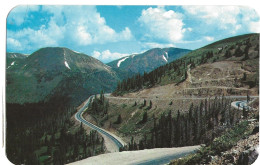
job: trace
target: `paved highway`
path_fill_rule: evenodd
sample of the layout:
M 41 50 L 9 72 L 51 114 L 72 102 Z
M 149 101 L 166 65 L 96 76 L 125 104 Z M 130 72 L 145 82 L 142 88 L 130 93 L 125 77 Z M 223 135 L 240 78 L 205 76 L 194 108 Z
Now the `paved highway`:
M 251 103 L 256 99 L 258 99 L 258 96 L 252 96 L 250 97 L 254 99 L 248 102 L 246 101 L 248 100 L 236 101 L 235 101 L 231 103 L 232 107 L 233 107 L 239 110 L 243 110 L 243 106 L 246 110 L 256 110 L 249 106 L 250 102 Z
M 75 115 L 75 119 L 91 128 L 92 129 L 96 130 L 97 131 L 101 134 L 104 135 L 110 139 L 115 143 L 118 148 L 119 150 L 119 148 L 124 146 L 125 144 L 122 140 L 111 133 L 85 120 L 82 115 L 83 115 L 84 109 L 85 111 L 88 107 L 94 96 L 95 95 L 93 95 L 88 98 L 88 99 L 80 109 Z
M 86 159 L 71 163 L 70 165 L 163 165 L 170 162 L 171 160 L 179 158 L 192 153 L 196 152 L 200 147 L 199 145 L 195 146 L 191 146 L 172 148 L 159 148 L 149 149 L 134 151 L 128 151 L 118 152 L 103 154 L 91 157 L 90 157 Z

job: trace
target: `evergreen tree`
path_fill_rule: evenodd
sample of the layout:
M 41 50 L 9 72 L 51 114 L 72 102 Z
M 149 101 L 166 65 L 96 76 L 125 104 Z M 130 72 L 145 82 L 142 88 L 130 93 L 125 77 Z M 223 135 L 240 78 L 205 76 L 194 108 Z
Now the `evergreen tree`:
M 144 98 L 143 107 L 147 106 L 146 105 L 146 100 Z
M 143 117 L 141 123 L 146 123 L 148 118 L 147 112 L 146 111 L 143 113 Z
M 121 114 L 119 114 L 115 123 L 116 124 L 121 124 L 122 121 Z

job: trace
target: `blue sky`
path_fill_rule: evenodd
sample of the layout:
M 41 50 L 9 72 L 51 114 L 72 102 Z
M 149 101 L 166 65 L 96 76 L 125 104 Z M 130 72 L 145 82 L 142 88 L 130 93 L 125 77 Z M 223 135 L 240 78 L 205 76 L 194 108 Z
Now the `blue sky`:
M 9 14 L 7 18 L 7 52 L 16 52 L 30 54 L 42 47 L 54 46 L 65 47 L 94 57 L 104 62 L 108 62 L 133 53 L 139 53 L 152 48 L 161 47 L 177 47 L 191 49 L 196 49 L 205 45 L 224 38 L 247 33 L 259 33 L 260 22 L 258 14 L 251 8 L 235 6 L 16 6 Z

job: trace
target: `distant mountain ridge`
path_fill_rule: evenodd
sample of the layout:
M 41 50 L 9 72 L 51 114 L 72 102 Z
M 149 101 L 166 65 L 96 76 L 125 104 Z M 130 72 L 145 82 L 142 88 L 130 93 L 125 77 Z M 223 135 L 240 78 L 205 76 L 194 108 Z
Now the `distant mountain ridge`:
M 18 53 L 6 53 L 6 64 L 7 68 L 12 66 L 13 65 L 18 62 L 18 63 L 28 57 L 29 56 L 24 54 Z
M 120 70 L 126 71 L 130 71 L 134 73 L 138 73 L 149 72 L 162 65 L 164 65 L 177 59 L 185 55 L 191 51 L 192 50 L 178 48 L 174 48 L 170 47 L 172 48 L 157 48 L 151 49 L 143 53 L 130 55 L 108 63 L 107 65 L 111 66 L 112 68 L 116 68 Z
M 61 100 L 75 106 L 78 105 L 86 99 L 90 95 L 98 93 L 102 90 L 106 92 L 111 92 L 115 89 L 117 82 L 124 79 L 132 76 L 137 73 L 146 72 L 173 60 L 189 52 L 189 50 L 174 48 L 168 48 L 162 49 L 158 48 L 149 50 L 144 53 L 137 55 L 131 55 L 127 57 L 132 60 L 122 59 L 122 58 L 108 64 L 107 65 L 96 59 L 83 53 L 81 53 L 62 47 L 45 47 L 47 48 L 42 48 L 29 55 L 25 55 L 18 53 L 6 53 L 7 58 L 6 73 L 7 77 L 6 96 L 7 103 L 17 103 L 22 104 L 26 103 L 47 102 L 51 100 Z

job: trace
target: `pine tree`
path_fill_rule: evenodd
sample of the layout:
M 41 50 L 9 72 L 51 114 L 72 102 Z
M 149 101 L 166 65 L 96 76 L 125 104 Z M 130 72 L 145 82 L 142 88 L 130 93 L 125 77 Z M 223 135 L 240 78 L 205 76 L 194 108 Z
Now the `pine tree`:
M 117 122 L 116 120 L 115 124 L 121 124 L 122 120 L 121 115 L 120 113 L 117 118 Z
M 146 105 L 146 100 L 144 98 L 143 107 L 147 106 Z
M 133 107 L 137 105 L 136 100 L 133 106 Z
M 141 123 L 146 123 L 148 118 L 147 112 L 146 111 L 143 113 L 143 117 Z
M 247 77 L 247 74 L 244 72 L 243 74 L 242 81 L 246 81 Z

